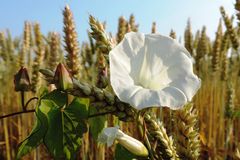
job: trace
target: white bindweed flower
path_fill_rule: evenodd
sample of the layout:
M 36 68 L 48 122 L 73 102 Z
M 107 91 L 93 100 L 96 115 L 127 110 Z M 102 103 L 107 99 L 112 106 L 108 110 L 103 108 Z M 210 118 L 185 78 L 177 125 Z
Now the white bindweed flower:
M 141 109 L 154 106 L 166 106 L 172 109 L 178 109 L 190 101 L 200 87 L 201 83 L 200 79 L 193 73 L 193 66 L 191 57 L 188 51 L 176 41 L 169 37 L 167 37 L 157 34 L 146 34 L 130 32 L 126 34 L 123 40 L 111 51 L 109 56 L 110 60 L 110 79 L 112 87 L 115 93 L 121 101 L 128 103 L 137 109 Z
M 100 135 L 99 134 L 98 141 L 101 143 L 107 143 L 107 145 L 108 147 L 112 145 L 114 142 L 116 140 L 129 151 L 138 156 L 140 156 L 144 157 L 148 156 L 148 151 L 146 147 L 141 142 L 134 138 L 127 135 L 120 130 L 119 131 L 119 127 L 110 127 L 108 128 L 104 128 Z

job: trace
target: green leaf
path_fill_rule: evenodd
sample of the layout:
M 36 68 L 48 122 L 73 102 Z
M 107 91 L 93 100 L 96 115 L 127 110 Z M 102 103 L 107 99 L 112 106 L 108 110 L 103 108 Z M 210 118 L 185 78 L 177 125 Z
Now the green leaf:
M 67 100 L 67 93 L 61 91 L 56 89 L 57 90 L 55 90 L 44 96 L 43 95 L 42 99 L 52 100 L 55 104 L 56 103 L 57 106 L 61 108 L 62 107 L 66 104 Z
M 43 137 L 45 134 L 47 130 L 47 119 L 43 113 L 39 110 L 39 108 L 41 105 L 45 105 L 42 103 L 38 103 L 38 106 L 36 108 L 36 115 L 37 117 L 36 122 L 33 129 L 32 130 L 30 134 L 24 141 L 20 143 L 17 154 L 16 159 L 19 159 L 25 155 L 29 153 L 34 149 L 40 144 L 42 143 Z
M 48 104 L 47 105 L 41 108 L 40 108 L 45 115 L 48 119 L 48 129 L 46 133 L 44 138 L 44 142 L 48 149 L 52 154 L 54 157 L 59 158 L 61 157 L 64 158 L 63 155 L 63 130 L 62 117 L 62 113 L 60 109 L 56 106 L 56 104 L 49 100 L 42 100 L 42 103 Z
M 37 119 L 36 124 L 31 133 L 20 145 L 18 151 L 16 159 L 19 159 L 28 153 L 39 145 L 39 144 L 44 143 L 51 155 L 56 159 L 77 159 L 76 154 L 81 144 L 81 140 L 82 136 L 87 130 L 87 126 L 86 121 L 88 117 L 88 112 L 89 100 L 87 99 L 75 98 L 67 107 L 67 94 L 58 90 L 55 90 L 51 92 L 42 96 L 38 103 L 38 105 L 36 108 L 36 113 Z
M 44 87 L 40 87 L 40 88 L 37 93 L 37 97 L 41 98 L 47 94 L 49 93 L 48 89 L 45 85 Z
M 107 116 L 103 115 L 105 116 L 101 116 L 90 118 L 89 120 L 89 124 L 90 132 L 93 138 L 96 140 L 98 139 L 98 136 L 101 132 L 105 126 L 105 125 L 107 121 Z M 97 113 L 97 111 L 95 107 L 90 107 L 90 109 L 89 114 L 92 115 Z
M 138 159 L 138 156 L 135 155 L 130 152 L 121 145 L 119 143 L 116 145 L 115 152 L 115 158 L 113 159 L 118 160 L 129 160 Z
M 83 98 L 75 98 L 71 103 L 70 105 L 69 103 L 69 106 L 65 108 L 65 112 L 66 112 L 73 117 L 75 117 L 77 119 L 87 119 L 88 117 L 88 113 L 89 99 Z
M 81 143 L 82 134 L 86 132 L 87 130 L 87 126 L 84 118 L 86 117 L 85 113 L 87 113 L 87 107 L 88 103 L 85 103 L 86 100 L 75 98 L 71 104 L 65 108 L 56 107 L 56 103 L 53 102 L 48 100 L 41 100 L 45 102 L 43 103 L 48 103 L 48 105 L 44 108 L 43 112 L 48 118 L 48 129 L 44 138 L 44 143 L 48 149 L 51 154 L 57 159 L 75 159 L 77 151 L 80 147 Z

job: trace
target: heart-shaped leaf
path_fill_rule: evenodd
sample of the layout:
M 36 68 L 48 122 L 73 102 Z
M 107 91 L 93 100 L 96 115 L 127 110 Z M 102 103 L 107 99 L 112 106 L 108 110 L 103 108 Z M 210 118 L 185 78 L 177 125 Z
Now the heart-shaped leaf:
M 67 94 L 59 90 L 55 90 L 43 96 L 38 103 L 38 105 L 36 108 L 36 113 L 37 119 L 36 124 L 32 132 L 27 139 L 22 142 L 18 150 L 17 159 L 19 159 L 26 154 L 43 142 L 52 156 L 56 159 L 76 159 L 76 154 L 81 144 L 81 140 L 82 136 L 87 130 L 86 120 L 88 117 L 88 112 L 89 100 L 80 98 L 74 98 L 72 102 L 67 106 Z

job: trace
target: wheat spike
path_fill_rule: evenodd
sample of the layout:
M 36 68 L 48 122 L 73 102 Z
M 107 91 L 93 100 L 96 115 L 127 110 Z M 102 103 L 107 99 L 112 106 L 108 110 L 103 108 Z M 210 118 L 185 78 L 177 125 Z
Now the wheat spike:
M 158 159 L 167 160 L 175 160 L 179 159 L 177 154 L 175 148 L 172 137 L 169 137 L 166 132 L 166 130 L 163 125 L 162 122 L 158 121 L 152 116 L 151 116 L 148 114 L 146 114 L 144 118 L 145 121 L 147 126 L 148 131 L 152 140 L 157 142 L 157 146 L 155 150 L 156 154 L 158 155 Z
M 96 48 L 94 41 L 93 43 L 93 39 L 89 31 L 88 32 L 88 36 L 89 42 L 91 49 L 90 47 L 91 51 L 91 54 L 94 55 L 95 53 L 95 46 Z
M 8 60 L 12 62 L 15 62 L 16 56 L 15 58 L 14 52 L 15 50 L 14 45 L 10 31 L 7 29 L 6 31 L 7 35 L 5 40 L 6 48 L 6 52 Z
M 4 32 L 0 32 L 0 55 L 4 61 L 7 61 L 8 59 L 8 55 L 6 51 L 7 51 L 6 46 L 6 41 Z
M 120 42 L 124 37 L 124 36 L 127 32 L 127 27 L 126 29 L 127 25 L 127 22 L 123 16 L 121 16 L 118 21 L 118 27 L 117 38 L 117 42 L 120 43 Z
M 180 158 L 180 159 L 189 160 L 197 160 L 200 154 L 200 144 L 199 135 L 197 127 L 198 119 L 197 114 L 195 109 L 193 109 L 193 105 L 191 104 L 187 104 L 183 109 L 179 110 L 176 111 L 174 115 L 175 133 L 177 148 L 178 154 Z
M 197 48 L 200 37 L 200 32 L 198 29 L 195 35 L 193 43 L 193 46 L 194 52 Z
M 176 33 L 172 28 L 169 35 L 169 36 L 174 39 L 178 38 L 176 37 Z
M 187 26 L 184 33 L 184 42 L 185 48 L 190 52 L 188 53 L 193 54 L 193 37 L 191 27 L 191 23 L 190 18 L 187 23 Z
M 40 86 L 40 79 L 41 81 L 40 76 L 39 70 L 42 65 L 43 60 L 44 56 L 44 46 L 42 36 L 40 29 L 40 26 L 37 22 L 35 25 L 34 23 L 34 27 L 35 43 L 37 48 L 36 48 L 35 52 L 36 54 L 33 65 L 32 80 L 32 91 L 35 92 L 37 91 Z
M 226 142 L 227 150 L 231 151 L 234 150 L 235 141 L 234 138 L 234 118 L 235 102 L 235 88 L 234 90 L 233 86 L 231 82 L 228 84 L 227 93 L 227 97 L 225 110 L 226 122 L 226 129 L 225 127 L 226 135 Z M 229 158 L 233 155 L 230 155 L 226 156 Z
M 86 75 L 82 76 L 87 80 L 91 82 L 95 78 L 92 74 L 93 70 L 93 68 L 95 72 L 96 70 L 95 66 L 92 65 L 95 63 L 95 57 L 88 43 L 83 43 L 81 48 L 82 48 L 81 52 L 82 58 L 82 62 L 84 70 L 84 73 L 81 73 Z
M 202 29 L 201 34 L 201 36 L 198 42 L 198 44 L 196 52 L 196 70 L 199 71 L 200 67 L 200 63 L 201 59 L 205 56 L 204 55 L 208 54 L 208 45 L 206 33 L 206 29 L 205 25 Z
M 220 11 L 222 15 L 225 25 L 227 29 L 227 31 L 229 35 L 231 41 L 234 49 L 237 50 L 239 46 L 239 42 L 237 36 L 237 34 L 235 30 L 232 25 L 232 22 L 229 18 L 225 11 L 224 7 L 222 5 L 220 8 Z
M 238 25 L 240 28 L 240 0 L 236 0 L 235 7 L 236 11 L 237 11 L 236 15 L 238 19 Z
M 50 53 L 49 57 L 48 64 L 49 69 L 54 70 L 56 67 L 59 61 L 59 54 L 60 40 L 59 35 L 55 32 L 53 32 L 52 34 L 51 32 L 50 48 Z
M 91 36 L 96 40 L 96 47 L 100 49 L 103 54 L 108 54 L 112 48 L 112 44 L 111 40 L 110 40 L 105 32 L 105 31 L 102 24 L 98 21 L 92 16 L 90 14 L 89 18 L 89 22 L 92 32 L 90 32 Z
M 31 29 L 29 25 L 29 22 L 25 21 L 24 26 L 23 42 L 21 51 L 20 52 L 19 62 L 19 66 L 25 66 L 26 62 L 26 54 L 31 54 L 29 53 L 30 49 L 30 35 Z
M 27 48 L 27 64 L 29 69 L 31 68 L 32 64 L 32 52 L 31 48 L 33 47 L 33 41 L 32 30 L 32 26 L 30 22 L 28 22 L 27 25 L 27 32 L 28 32 L 27 34 L 28 38 L 26 39 L 27 45 L 26 44 Z
M 215 72 L 219 70 L 220 56 L 221 49 L 222 35 L 222 28 L 221 19 L 219 22 L 218 29 L 216 33 L 216 37 L 213 45 L 212 60 L 212 66 L 213 72 Z
M 68 5 L 66 5 L 63 11 L 64 21 L 64 27 L 63 29 L 64 33 L 65 49 L 67 52 L 67 54 L 66 59 L 68 68 L 73 77 L 78 78 L 80 78 L 80 62 L 79 53 L 80 55 L 79 44 L 77 39 L 77 35 L 74 22 L 73 15 Z
M 222 65 L 221 70 L 221 80 L 225 80 L 225 82 L 228 78 L 229 62 L 227 55 L 227 51 L 229 47 L 229 37 L 227 32 L 226 31 L 222 39 L 221 52 L 221 67 Z
M 85 67 L 89 68 L 93 65 L 94 61 L 94 55 L 91 49 L 91 48 L 88 43 L 84 43 L 83 46 L 83 54 L 84 52 L 83 56 L 84 56 Z
M 233 118 L 232 116 L 234 108 L 235 108 L 235 102 L 234 104 L 235 98 L 235 89 L 233 87 L 232 83 L 229 83 L 227 92 L 226 96 L 227 94 L 226 107 L 226 116 L 229 118 Z
M 157 29 L 156 22 L 153 22 L 152 24 L 151 33 L 154 33 L 152 34 L 157 33 Z
M 129 20 L 128 25 L 129 23 L 130 30 L 134 32 L 138 32 L 138 25 L 136 25 L 135 20 L 135 16 L 132 14 L 131 13 Z

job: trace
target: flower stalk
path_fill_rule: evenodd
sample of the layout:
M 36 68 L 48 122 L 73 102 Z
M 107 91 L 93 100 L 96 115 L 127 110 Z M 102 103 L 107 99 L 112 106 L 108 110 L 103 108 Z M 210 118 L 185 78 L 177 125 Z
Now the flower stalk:
M 25 101 L 24 97 L 25 99 L 24 95 L 24 91 L 22 91 L 20 92 L 21 96 L 21 100 L 22 110 L 25 111 L 26 111 L 25 105 Z

